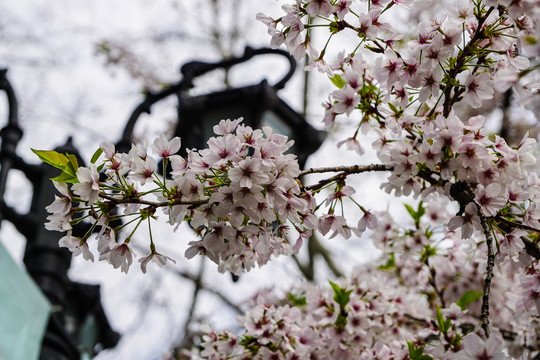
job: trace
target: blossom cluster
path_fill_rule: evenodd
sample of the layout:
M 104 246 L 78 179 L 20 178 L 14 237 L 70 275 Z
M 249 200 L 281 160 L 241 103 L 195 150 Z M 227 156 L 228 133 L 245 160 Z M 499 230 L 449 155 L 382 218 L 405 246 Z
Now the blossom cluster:
M 332 92 L 325 106 L 325 125 L 331 129 L 338 115 L 360 115 L 357 129 L 353 136 L 340 143 L 362 155 L 364 150 L 358 139 L 360 132 L 375 131 L 377 139 L 372 145 L 381 161 L 393 169 L 391 176 L 380 187 L 399 196 L 404 195 L 424 196 L 433 191 L 440 191 L 461 204 L 459 216 L 451 220 L 449 226 L 454 229 L 460 227 L 465 238 L 470 237 L 474 228 L 481 230 L 479 216 L 507 216 L 534 229 L 540 227 L 540 217 L 536 208 L 539 180 L 532 170 L 537 161 L 531 152 L 537 142 L 526 137 L 516 147 L 510 147 L 502 137 L 489 138 L 483 129 L 486 118 L 480 115 L 462 119 L 455 114 L 454 106 L 463 100 L 472 108 L 479 108 L 496 94 L 513 87 L 522 100 L 533 96 L 540 83 L 539 73 L 529 71 L 530 61 L 521 51 L 530 56 L 540 55 L 540 48 L 528 46 L 537 39 L 540 12 L 534 1 L 511 2 L 477 1 L 464 0 L 444 4 L 445 15 L 439 15 L 430 21 L 421 21 L 416 32 L 404 35 L 383 19 L 391 19 L 391 8 L 395 5 L 409 5 L 412 1 L 370 1 L 366 10 L 362 1 L 301 1 L 282 7 L 286 14 L 276 20 L 260 13 L 259 18 L 267 25 L 274 46 L 284 43 L 296 57 L 308 56 L 313 63 L 307 68 L 315 68 L 327 74 L 338 89 Z M 337 63 L 330 64 L 325 59 L 326 47 L 320 52 L 314 51 L 309 34 L 320 26 L 329 28 L 331 34 L 325 46 L 340 32 L 353 31 L 358 37 L 353 53 L 340 53 Z M 311 18 L 318 18 L 320 23 L 310 23 Z
M 66 183 L 55 183 L 61 195 L 46 209 L 52 213 L 46 226 L 50 230 L 67 231 L 67 235 L 60 240 L 60 245 L 88 259 L 94 260 L 87 243 L 91 230 L 81 237 L 73 235 L 72 228 L 83 219 L 93 220 L 92 230 L 97 232 L 99 257 L 126 272 L 133 261 L 133 250 L 129 245 L 132 235 L 141 222 L 156 218 L 158 209 L 166 214 L 171 225 L 177 225 L 186 219 L 197 233 L 201 235 L 201 240 L 191 242 L 185 256 L 191 258 L 198 254 L 204 255 L 219 265 L 221 271 L 230 271 L 237 274 L 267 262 L 274 255 L 294 253 L 313 229 L 318 227 L 317 218 L 313 215 L 314 201 L 307 192 L 302 192 L 296 179 L 300 171 L 294 154 L 285 154 L 292 144 L 285 136 L 274 133 L 270 127 L 255 130 L 238 120 L 222 120 L 215 128 L 217 136 L 208 140 L 208 148 L 198 151 L 189 149 L 185 158 L 177 154 L 182 142 L 178 137 L 169 141 L 162 135 L 151 144 L 152 155 L 161 158 L 165 175 L 158 175 L 156 158 L 150 155 L 144 142 L 133 146 L 129 153 L 118 153 L 112 144 L 104 143 L 100 146 L 106 160 L 99 166 L 79 167 L 70 192 Z M 152 261 L 162 266 L 169 258 L 157 251 L 150 232 L 150 254 L 140 260 L 144 272 L 148 262 Z M 122 241 L 117 241 L 117 233 L 131 223 L 135 223 L 133 231 Z M 293 245 L 288 240 L 289 226 L 298 229 L 299 238 Z M 132 217 L 126 224 L 114 225 L 121 216 Z M 85 213 L 83 217 L 74 217 L 74 213 Z M 167 164 L 173 169 L 167 173 Z
M 538 324 L 530 319 L 539 313 L 530 308 L 521 308 L 520 301 L 515 295 L 520 287 L 518 278 L 524 277 L 522 282 L 531 283 L 537 274 L 537 262 L 533 263 L 530 270 L 515 267 L 513 261 L 507 258 L 502 261 L 497 275 L 498 281 L 492 289 L 494 305 L 491 309 L 494 321 L 490 338 L 486 339 L 477 325 L 480 312 L 480 298 L 483 279 L 482 263 L 485 259 L 465 256 L 473 250 L 483 252 L 485 244 L 480 241 L 462 242 L 459 232 L 435 228 L 442 219 L 452 216 L 441 207 L 425 208 L 420 204 L 417 211 L 425 210 L 417 222 L 416 214 L 411 214 L 416 222 L 400 228 L 386 214 L 377 214 L 381 220 L 373 235 L 374 242 L 384 253 L 377 263 L 357 268 L 346 280 L 331 284 L 331 288 L 307 284 L 297 287 L 281 297 L 271 294 L 261 294 L 251 308 L 237 320 L 245 332 L 241 334 L 206 329 L 199 350 L 191 350 L 188 355 L 193 359 L 220 359 L 224 358 L 265 359 L 413 359 L 415 354 L 422 354 L 424 359 L 493 359 L 528 358 L 537 341 Z

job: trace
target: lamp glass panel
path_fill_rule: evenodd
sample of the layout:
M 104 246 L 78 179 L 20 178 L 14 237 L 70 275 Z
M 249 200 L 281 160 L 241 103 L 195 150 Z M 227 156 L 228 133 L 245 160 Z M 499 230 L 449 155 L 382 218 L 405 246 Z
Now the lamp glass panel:
M 42 341 L 46 328 L 51 308 L 50 304 L 29 275 L 24 271 L 20 269 L 0 242 L 0 297 L 2 304 L 0 308 L 0 359 L 13 360 L 33 360 L 38 358 Z

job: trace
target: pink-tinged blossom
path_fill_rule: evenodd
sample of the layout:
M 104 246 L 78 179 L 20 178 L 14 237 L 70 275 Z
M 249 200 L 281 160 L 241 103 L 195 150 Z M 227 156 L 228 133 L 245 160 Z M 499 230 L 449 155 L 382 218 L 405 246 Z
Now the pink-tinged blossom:
M 234 120 L 226 119 L 220 121 L 219 124 L 214 126 L 213 130 L 216 135 L 221 135 L 232 134 L 236 129 L 239 124 L 243 121 L 242 117 L 239 118 Z
M 409 93 L 405 87 L 398 84 L 396 84 L 393 89 L 392 92 L 396 97 L 396 99 L 400 101 L 400 105 L 402 109 L 405 109 L 408 103 L 409 99 Z
M 115 268 L 120 268 L 122 272 L 127 273 L 133 261 L 134 254 L 127 243 L 114 243 L 109 250 L 102 253 L 99 259 L 102 260 L 106 260 Z
M 483 185 L 479 184 L 475 192 L 476 193 L 475 200 L 478 205 L 480 205 L 485 215 L 490 216 L 495 216 L 500 209 L 505 206 L 507 202 L 503 194 L 501 197 L 501 186 L 497 183 L 493 183 L 484 187 Z
M 416 53 L 427 48 L 430 46 L 431 40 L 434 37 L 435 33 L 431 28 L 428 21 L 423 21 L 418 24 L 418 40 L 411 40 L 408 44 Z
M 343 88 L 337 90 L 332 93 L 332 97 L 337 101 L 333 106 L 335 113 L 345 113 L 349 116 L 356 107 L 360 101 L 360 97 L 354 89 L 350 85 L 346 84 Z
M 459 149 L 459 155 L 458 159 L 461 163 L 463 167 L 467 167 L 473 169 L 478 169 L 484 167 L 484 163 L 490 160 L 490 155 L 488 151 L 485 147 L 472 143 L 462 143 Z
M 213 137 L 208 140 L 208 149 L 201 150 L 200 153 L 202 155 L 204 162 L 208 164 L 213 167 L 218 167 L 222 164 L 236 157 L 241 147 L 241 143 L 237 136 L 230 134 L 226 134 L 223 136 Z
M 319 222 L 318 226 L 320 231 L 322 235 L 326 235 L 330 231 L 334 231 L 330 238 L 334 238 L 335 236 L 339 234 L 346 239 L 350 238 L 351 233 L 351 229 L 347 225 L 346 220 L 344 217 L 331 214 L 325 214 L 319 217 Z
M 338 18 L 338 19 L 343 20 L 346 14 L 349 13 L 349 7 L 351 6 L 352 0 L 338 0 L 333 6 L 332 12 L 335 13 Z
M 79 195 L 82 199 L 87 201 L 91 204 L 97 201 L 100 189 L 99 182 L 99 175 L 96 168 L 95 164 L 90 164 L 88 168 L 84 167 L 78 168 L 76 173 L 79 183 L 73 184 L 72 186 L 72 190 L 75 194 Z
M 444 3 L 446 11 L 448 12 L 449 16 L 455 19 L 468 20 L 474 18 L 474 7 L 471 1 L 465 0 L 458 0 L 451 2 L 446 2 Z
M 151 254 L 138 260 L 140 263 L 141 269 L 143 273 L 146 273 L 148 263 L 151 262 L 155 263 L 158 267 L 162 267 L 169 261 L 175 263 L 177 262 L 173 259 L 167 256 L 154 252 L 151 253 Z
M 364 36 L 368 39 L 371 40 L 375 40 L 377 36 L 379 29 L 377 26 L 373 25 L 372 20 L 372 18 L 368 15 L 360 13 L 358 16 L 359 25 L 358 30 L 358 35 L 360 36 Z
M 400 78 L 403 66 L 403 62 L 397 55 L 393 50 L 389 49 L 385 51 L 385 55 L 384 59 L 386 59 L 385 63 L 378 57 L 376 65 L 377 68 L 376 73 L 376 79 L 382 83 L 386 82 L 389 88 L 390 87 L 401 79 Z
M 443 72 L 438 66 L 430 70 L 426 69 L 421 70 L 418 75 L 420 79 L 421 87 L 418 99 L 420 102 L 424 102 L 432 96 L 437 97 L 440 91 L 439 87 L 439 83 L 443 77 Z
M 134 181 L 138 182 L 142 185 L 148 182 L 152 182 L 155 169 L 156 169 L 157 163 L 155 159 L 151 157 L 148 157 L 144 160 L 137 158 L 132 162 L 132 173 L 129 174 L 129 178 Z
M 471 237 L 475 228 L 477 229 L 480 228 L 480 220 L 477 214 L 477 206 L 472 202 L 465 207 L 465 211 L 463 216 L 456 216 L 450 219 L 447 226 L 451 231 L 461 228 L 462 239 L 466 239 Z
M 112 143 L 108 142 L 103 142 L 100 144 L 100 148 L 102 149 L 105 156 L 108 160 L 113 161 L 115 153 L 115 147 Z
M 499 234 L 498 239 L 499 239 L 499 243 L 500 255 L 507 256 L 515 262 L 519 262 L 519 256 L 525 246 L 521 237 L 525 236 L 528 234 L 525 230 L 516 229 L 511 232 L 507 234 L 503 235 Z
M 309 0 L 307 5 L 305 9 L 308 14 L 313 17 L 320 16 L 324 17 L 328 17 L 331 13 L 333 9 L 333 7 L 330 0 Z
M 144 160 L 147 156 L 147 145 L 145 141 L 141 141 L 136 144 L 132 144 L 132 146 L 127 156 L 131 159 L 140 158 Z
M 230 169 L 228 172 L 229 179 L 233 182 L 237 183 L 241 187 L 252 188 L 254 184 L 259 185 L 268 182 L 270 178 L 264 171 L 266 170 L 262 168 L 260 160 L 256 159 L 244 159 L 238 163 L 238 165 Z
M 430 45 L 426 47 L 424 56 L 425 62 L 422 66 L 427 66 L 433 68 L 440 68 L 439 63 L 444 62 L 448 58 L 452 56 L 454 51 L 453 46 L 449 46 L 445 44 L 443 35 L 437 32 L 432 39 Z
M 517 153 L 519 160 L 520 165 L 525 166 L 531 166 L 536 164 L 536 158 L 532 152 L 532 151 L 536 146 L 536 140 L 528 136 L 529 132 L 527 131 L 517 148 Z
M 313 60 L 307 65 L 304 68 L 305 71 L 310 71 L 314 69 L 318 70 L 320 73 L 324 73 L 329 76 L 333 76 L 333 72 L 331 67 L 324 58 L 323 54 L 319 53 L 311 44 L 306 44 L 306 50 L 308 57 Z
M 472 73 L 466 78 L 465 85 L 465 89 L 464 98 L 473 108 L 477 108 L 481 107 L 483 100 L 492 99 L 494 91 L 491 86 L 491 82 L 489 73 L 482 73 L 478 75 Z
M 401 82 L 407 84 L 412 87 L 416 88 L 420 87 L 421 83 L 421 79 L 418 75 L 420 68 L 418 62 L 415 58 L 411 58 L 403 61 L 403 78 Z
M 104 226 L 96 237 L 98 241 L 97 249 L 100 255 L 101 255 L 109 251 L 116 243 L 116 233 L 110 227 L 106 226 Z
M 530 197 L 530 195 L 528 191 L 522 188 L 524 187 L 520 184 L 521 183 L 516 182 L 511 182 L 507 187 L 507 195 L 508 201 L 515 204 L 520 203 L 524 201 Z
M 445 23 L 444 35 L 442 41 L 444 47 L 448 47 L 448 51 L 452 51 L 453 53 L 454 46 L 459 45 L 462 40 L 462 33 L 461 24 L 449 21 Z
M 361 144 L 356 138 L 357 137 L 352 137 L 338 142 L 337 144 L 338 148 L 341 148 L 341 146 L 345 145 L 346 149 L 349 150 L 355 151 L 358 155 L 363 155 L 365 151 Z
M 288 13 L 282 19 L 282 24 L 287 30 L 285 41 L 287 48 L 293 55 L 297 60 L 304 56 L 305 52 L 305 44 L 302 43 L 302 33 L 304 30 L 304 24 L 295 13 L 291 10 L 287 11 Z M 292 7 L 287 7 L 290 9 Z
M 367 210 L 365 210 L 363 215 L 359 220 L 357 225 L 357 229 L 360 233 L 365 231 L 367 229 L 374 229 L 376 228 L 378 223 L 377 218 L 373 213 Z
M 170 157 L 170 161 L 172 169 L 171 174 L 173 177 L 178 176 L 185 174 L 189 167 L 189 162 L 184 158 L 178 155 L 174 155 Z
M 325 110 L 323 119 L 323 123 L 325 127 L 325 129 L 330 130 L 333 128 L 337 114 L 330 99 L 322 103 L 322 105 Z
M 51 204 L 46 207 L 46 209 L 49 213 L 62 214 L 68 214 L 71 209 L 71 194 L 70 194 L 66 183 L 61 182 L 53 181 L 55 188 L 59 191 L 62 196 L 61 197 L 55 196 L 55 200 Z
M 163 158 L 167 158 L 175 154 L 179 151 L 181 145 L 181 141 L 179 137 L 175 137 L 169 141 L 165 137 L 162 133 L 153 143 L 151 146 L 152 151 L 154 154 Z
M 352 195 L 356 192 L 351 186 L 344 186 L 339 190 L 333 193 L 328 197 L 326 201 L 326 205 L 329 205 L 332 201 L 337 200 L 342 200 L 343 197 L 348 197 Z
M 501 336 L 497 333 L 491 334 L 490 338 L 486 340 L 482 339 L 475 333 L 469 333 L 463 340 L 464 349 L 459 354 L 459 358 L 463 360 L 503 360 L 508 359 L 502 349 L 502 345 L 504 342 Z
M 71 214 L 54 213 L 46 217 L 49 222 L 45 223 L 45 227 L 47 230 L 64 232 L 72 229 L 71 220 Z
M 424 142 L 420 145 L 419 150 L 418 161 L 426 164 L 429 168 L 434 170 L 437 164 L 441 160 L 442 154 L 441 147 L 435 143 L 431 144 L 427 142 Z
M 86 241 L 80 238 L 73 236 L 71 231 L 68 231 L 66 235 L 59 240 L 59 246 L 67 248 L 72 252 L 75 257 L 82 254 L 84 259 L 87 260 L 94 261 L 94 256 L 90 251 Z

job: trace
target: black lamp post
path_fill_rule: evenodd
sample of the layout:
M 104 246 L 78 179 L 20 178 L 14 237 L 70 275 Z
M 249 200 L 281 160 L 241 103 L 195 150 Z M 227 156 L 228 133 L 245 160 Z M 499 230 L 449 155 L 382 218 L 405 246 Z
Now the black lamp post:
M 207 139 L 213 135 L 213 127 L 222 119 L 243 117 L 245 124 L 255 128 L 266 126 L 272 127 L 275 132 L 286 135 L 296 143 L 290 151 L 298 156 L 299 163 L 302 168 L 309 155 L 318 149 L 325 137 L 324 133 L 313 128 L 305 119 L 278 96 L 278 90 L 282 89 L 294 74 L 296 67 L 296 63 L 293 57 L 285 51 L 277 49 L 254 49 L 247 47 L 242 57 L 230 59 L 215 63 L 209 63 L 197 61 L 189 62 L 182 66 L 181 71 L 183 77 L 181 81 L 168 87 L 159 93 L 146 93 L 146 99 L 133 112 L 126 126 L 121 140 L 117 145 L 118 151 L 129 151 L 134 126 L 136 121 L 143 112 L 149 113 L 153 104 L 171 95 L 176 95 L 178 99 L 178 121 L 174 135 L 182 137 L 183 148 L 194 148 L 201 149 L 205 147 Z M 196 96 L 190 96 L 188 90 L 193 88 L 193 79 L 210 71 L 221 68 L 226 69 L 249 60 L 255 56 L 269 54 L 284 56 L 288 61 L 290 66 L 288 72 L 280 81 L 271 86 L 265 79 L 258 84 L 243 87 L 227 89 L 222 91 Z
M 56 190 L 49 179 L 58 175 L 52 167 L 44 164 L 38 165 L 28 164 L 16 154 L 16 146 L 23 134 L 18 125 L 17 114 L 17 102 L 14 91 L 6 76 L 6 70 L 0 70 L 0 89 L 6 93 L 8 99 L 9 113 L 8 125 L 0 131 L 2 142 L 0 156 L 0 211 L 1 219 L 11 222 L 15 227 L 27 240 L 23 260 L 28 272 L 52 305 L 53 310 L 41 346 L 40 360 L 69 360 L 80 359 L 82 354 L 93 356 L 99 348 L 110 348 L 115 346 L 119 340 L 119 335 L 110 326 L 101 305 L 99 286 L 78 283 L 70 280 L 67 275 L 71 262 L 72 255 L 67 249 L 58 247 L 59 234 L 48 231 L 44 227 L 47 215 L 45 207 L 53 201 Z M 29 213 L 21 214 L 4 202 L 4 195 L 8 174 L 11 169 L 19 169 L 28 179 L 34 189 Z M 65 145 L 56 149 L 58 152 L 78 153 L 69 139 Z M 81 223 L 73 229 L 75 236 L 82 236 L 88 229 L 87 225 Z

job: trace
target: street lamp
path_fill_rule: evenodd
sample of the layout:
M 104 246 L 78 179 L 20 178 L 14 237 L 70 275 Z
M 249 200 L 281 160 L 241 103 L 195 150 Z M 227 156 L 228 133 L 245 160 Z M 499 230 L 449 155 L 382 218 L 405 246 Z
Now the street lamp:
M 257 128 L 271 126 L 275 132 L 285 135 L 296 142 L 290 151 L 298 156 L 299 163 L 302 168 L 308 157 L 318 149 L 325 137 L 323 132 L 317 130 L 310 125 L 303 116 L 294 110 L 278 96 L 278 90 L 282 89 L 295 72 L 296 63 L 293 57 L 285 51 L 277 49 L 254 49 L 247 47 L 243 56 L 214 63 L 195 61 L 189 62 L 182 66 L 181 71 L 183 77 L 181 81 L 166 88 L 158 93 L 147 92 L 145 99 L 133 112 L 126 126 L 121 140 L 117 145 L 118 151 L 128 151 L 130 144 L 135 123 L 142 113 L 149 113 L 153 104 L 171 95 L 176 95 L 178 99 L 178 121 L 174 135 L 182 138 L 183 148 L 194 148 L 201 149 L 206 146 L 206 142 L 213 134 L 212 128 L 222 119 L 244 117 L 244 124 Z M 216 69 L 228 69 L 233 66 L 247 61 L 256 56 L 267 54 L 284 56 L 290 64 L 288 72 L 280 81 L 273 85 L 264 80 L 257 84 L 248 86 L 227 89 L 222 91 L 192 97 L 187 91 L 194 87 L 193 80 L 197 77 Z
M 47 217 L 46 206 L 53 202 L 56 190 L 49 179 L 58 175 L 55 169 L 45 164 L 36 165 L 27 163 L 16 154 L 16 146 L 23 133 L 18 125 L 17 112 L 17 101 L 13 89 L 6 76 L 6 70 L 0 70 L 0 89 L 7 94 L 9 111 L 8 123 L 0 132 L 2 142 L 0 150 L 0 211 L 1 219 L 11 222 L 26 239 L 25 253 L 23 261 L 29 274 L 46 297 L 52 309 L 39 351 L 39 360 L 67 360 L 87 358 L 94 355 L 99 348 L 110 348 L 115 346 L 119 340 L 119 335 L 110 326 L 101 305 L 99 286 L 78 283 L 70 280 L 67 275 L 71 262 L 72 255 L 68 249 L 58 247 L 58 235 L 43 228 Z M 32 184 L 33 192 L 29 213 L 20 214 L 3 200 L 10 169 L 20 170 Z M 73 228 L 74 236 L 81 236 L 88 230 L 90 225 L 81 222 Z M 77 150 L 69 139 L 66 144 L 55 150 L 77 155 Z M 17 318 L 17 312 L 10 315 Z M 0 332 L 5 324 L 0 324 Z M 1 276 L 10 276 L 10 274 L 1 274 Z

